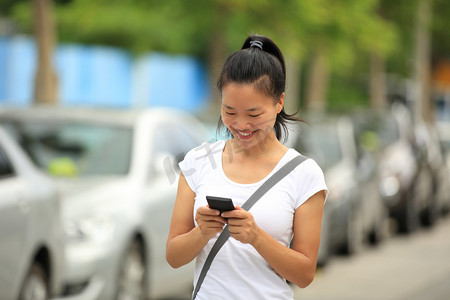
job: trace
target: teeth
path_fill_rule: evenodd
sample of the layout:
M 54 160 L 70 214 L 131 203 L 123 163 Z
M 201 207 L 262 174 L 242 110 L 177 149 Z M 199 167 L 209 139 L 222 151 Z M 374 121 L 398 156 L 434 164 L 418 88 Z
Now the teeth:
M 240 135 L 241 134 L 243 136 L 248 136 L 252 133 L 245 133 L 238 131 Z

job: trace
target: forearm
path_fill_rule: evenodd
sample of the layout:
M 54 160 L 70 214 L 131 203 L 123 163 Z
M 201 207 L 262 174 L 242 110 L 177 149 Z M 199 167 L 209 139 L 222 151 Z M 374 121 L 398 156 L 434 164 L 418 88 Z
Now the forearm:
M 267 233 L 260 229 L 257 239 L 251 244 L 258 252 L 279 275 L 284 278 L 302 288 L 308 286 L 313 280 L 316 268 L 316 259 L 312 259 L 301 252 L 288 248 L 277 241 Z
M 209 241 L 201 233 L 197 225 L 190 231 L 186 233 L 179 235 L 169 239 L 166 246 L 166 259 L 169 264 L 174 268 L 178 268 L 189 263 L 194 259 L 207 243 Z

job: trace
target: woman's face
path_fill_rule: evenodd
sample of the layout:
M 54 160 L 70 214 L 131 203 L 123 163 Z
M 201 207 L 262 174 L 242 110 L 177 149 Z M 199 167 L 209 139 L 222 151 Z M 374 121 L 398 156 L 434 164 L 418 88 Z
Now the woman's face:
M 236 140 L 243 149 L 250 149 L 257 146 L 262 146 L 266 142 L 276 138 L 273 129 L 277 114 L 282 110 L 284 98 L 284 92 L 276 104 L 271 97 L 263 93 L 257 91 L 252 84 L 241 84 L 229 83 L 222 90 L 222 103 L 221 114 L 223 122 L 232 133 Z

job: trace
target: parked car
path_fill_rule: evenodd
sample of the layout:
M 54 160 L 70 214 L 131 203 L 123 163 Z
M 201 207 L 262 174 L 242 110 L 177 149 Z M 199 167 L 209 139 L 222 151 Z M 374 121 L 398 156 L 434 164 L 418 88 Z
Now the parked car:
M 46 109 L 14 112 L 9 111 L 2 122 L 14 128 L 19 141 L 38 165 L 52 175 L 64 194 L 62 212 L 66 237 L 65 257 L 67 270 L 63 278 L 65 285 L 63 296 L 69 296 L 73 299 L 141 299 L 145 297 L 166 297 L 191 288 L 193 279 L 193 263 L 174 271 L 165 260 L 165 248 L 176 192 L 179 173 L 177 162 L 183 159 L 185 153 L 207 139 L 201 124 L 192 115 L 170 109 L 158 108 L 136 111 L 110 111 L 91 109 Z
M 450 192 L 447 192 L 448 189 L 450 189 L 450 121 L 441 120 L 443 121 L 438 120 L 435 125 L 436 126 L 437 134 L 440 145 L 442 151 L 443 161 L 443 165 L 446 166 L 447 175 L 446 176 L 447 180 L 443 182 L 444 188 L 442 189 L 444 194 L 441 210 L 441 213 L 445 215 L 450 212 Z M 447 188 L 445 190 L 445 185 Z
M 438 221 L 440 216 L 445 213 L 450 205 L 450 188 L 449 169 L 447 165 L 444 150 L 440 142 L 439 135 L 436 127 L 433 124 L 422 121 L 420 122 L 416 122 L 415 131 L 417 142 L 420 152 L 422 168 L 426 168 L 429 169 L 431 175 L 432 185 L 431 193 L 428 204 L 421 212 L 421 220 L 424 225 L 431 226 Z
M 0 283 L 0 299 L 45 300 L 58 294 L 61 289 L 61 278 L 63 263 L 63 234 L 60 216 L 60 206 L 56 188 L 49 178 L 38 170 L 24 152 L 14 141 L 4 129 L 0 127 Z
M 381 178 L 380 191 L 389 209 L 390 216 L 395 220 L 399 231 L 405 233 L 410 233 L 419 227 L 421 214 L 432 206 L 433 183 L 432 172 L 424 162 L 424 157 L 418 144 L 414 129 L 414 124 L 411 114 L 405 106 L 395 102 L 388 111 L 381 113 L 368 113 L 360 115 L 356 122 L 360 131 L 359 135 L 372 136 L 372 151 L 377 154 L 378 165 Z
M 301 126 L 302 130 L 298 133 L 297 142 L 295 147 L 299 152 L 316 160 L 324 171 L 326 181 L 330 192 L 325 206 L 318 263 L 323 265 L 332 253 L 339 252 L 350 254 L 359 252 L 366 241 L 370 240 L 374 242 L 380 241 L 385 235 L 387 220 L 387 209 L 378 191 L 379 185 L 376 166 L 369 153 L 364 153 L 357 146 L 353 130 L 353 125 L 349 118 L 343 116 L 339 117 L 306 117 L 311 126 Z

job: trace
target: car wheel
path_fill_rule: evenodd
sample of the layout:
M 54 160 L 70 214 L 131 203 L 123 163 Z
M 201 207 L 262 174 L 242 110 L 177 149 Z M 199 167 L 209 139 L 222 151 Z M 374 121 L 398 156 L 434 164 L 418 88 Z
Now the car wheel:
M 49 288 L 48 278 L 43 268 L 39 263 L 35 262 L 31 267 L 23 283 L 19 299 L 22 300 L 47 300 L 49 297 L 49 293 L 48 286 Z
M 427 207 L 422 211 L 421 218 L 422 225 L 429 227 L 433 226 L 437 221 L 440 213 L 437 201 L 437 196 L 436 192 L 437 188 L 436 179 L 432 179 L 431 174 L 430 175 L 430 184 L 431 188 L 429 190 Z
M 399 232 L 408 234 L 413 232 L 419 227 L 420 223 L 419 200 L 417 196 L 411 193 L 407 193 L 406 202 L 402 208 L 400 212 L 399 221 Z
M 380 204 L 378 208 L 378 214 L 374 223 L 373 227 L 369 236 L 369 241 L 372 245 L 376 245 L 384 241 L 387 237 L 389 233 L 389 222 L 388 211 L 384 204 L 381 204 L 381 200 L 380 199 Z
M 146 287 L 146 271 L 144 255 L 142 243 L 137 240 L 135 240 L 128 248 L 124 256 L 121 266 L 118 284 L 117 300 L 140 300 L 145 299 Z

